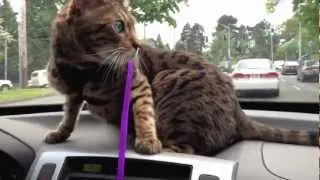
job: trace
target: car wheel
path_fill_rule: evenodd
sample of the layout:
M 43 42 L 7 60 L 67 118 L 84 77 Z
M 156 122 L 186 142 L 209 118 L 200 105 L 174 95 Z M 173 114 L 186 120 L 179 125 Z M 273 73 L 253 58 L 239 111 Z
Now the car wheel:
M 306 79 L 302 74 L 301 78 L 301 82 L 305 82 Z
M 273 90 L 271 94 L 272 94 L 273 97 L 278 97 L 280 94 L 280 90 L 278 89 L 274 90 Z
M 313 82 L 318 82 L 319 80 L 319 76 L 314 76 L 312 79 Z
M 7 91 L 11 88 L 7 85 L 2 85 L 0 88 L 1 91 Z

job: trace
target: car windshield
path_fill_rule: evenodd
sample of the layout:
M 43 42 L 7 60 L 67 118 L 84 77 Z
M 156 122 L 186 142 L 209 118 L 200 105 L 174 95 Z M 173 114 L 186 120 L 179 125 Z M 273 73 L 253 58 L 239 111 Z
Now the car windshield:
M 243 96 L 239 96 L 240 101 L 304 102 L 319 103 L 319 68 L 308 69 L 304 65 L 310 66 L 319 60 L 319 6 L 317 1 L 313 0 L 300 1 L 294 0 L 163 0 L 150 0 L 146 1 L 136 0 L 131 0 L 131 10 L 136 20 L 136 38 L 139 42 L 167 51 L 186 51 L 196 54 L 215 66 L 223 74 L 230 77 L 235 84 L 235 91 L 249 91 Z M 67 4 L 68 0 L 0 0 L 0 80 L 9 80 L 4 83 L 0 83 L 0 107 L 19 106 L 62 104 L 65 100 L 63 95 L 52 87 L 48 81 L 46 72 L 43 73 L 51 56 L 50 44 L 51 36 L 51 25 L 57 13 Z M 262 79 L 247 78 L 248 83 L 260 81 L 265 84 L 267 79 L 271 81 L 267 84 L 257 85 L 248 85 L 238 86 L 232 72 L 238 69 L 245 71 L 262 69 L 278 72 Z M 251 97 L 251 90 L 259 92 L 259 96 Z M 121 28 L 121 20 L 116 28 Z M 274 95 L 264 95 L 266 91 Z M 291 66 L 283 66 L 284 63 Z M 76 81 L 80 77 L 74 77 Z
M 39 73 L 35 72 L 31 74 L 31 77 L 37 77 L 39 75 L 37 74 Z
M 240 61 L 238 66 L 238 70 L 246 70 L 251 69 L 266 70 L 270 70 L 272 69 L 271 65 L 272 66 L 270 61 L 266 60 L 246 60 L 244 61 Z

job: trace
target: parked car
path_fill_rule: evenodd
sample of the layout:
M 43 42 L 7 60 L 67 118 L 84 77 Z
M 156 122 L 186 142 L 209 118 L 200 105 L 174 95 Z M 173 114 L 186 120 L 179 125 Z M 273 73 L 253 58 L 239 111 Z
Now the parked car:
M 281 74 L 286 75 L 292 75 L 290 74 L 296 75 L 298 70 L 299 64 L 297 61 L 285 61 L 283 65 L 283 67 L 281 73 Z
M 41 69 L 43 70 L 37 70 L 32 72 L 31 74 L 31 78 L 29 82 L 28 81 L 28 86 L 31 87 L 48 87 L 48 85 L 47 70 L 45 69 Z
M 310 61 L 304 61 L 303 65 L 298 69 L 297 80 L 300 81 L 304 82 L 305 81 L 309 81 L 318 82 L 319 80 L 319 61 L 314 62 L 316 61 L 308 60 Z
M 279 88 L 280 86 L 279 73 L 274 70 L 271 60 L 267 59 L 243 59 L 238 62 L 235 66 L 235 68 L 231 75 L 237 93 L 240 97 L 243 94 L 268 93 L 274 96 L 279 96 L 279 92 L 280 92 Z
M 278 61 L 274 61 L 273 66 L 275 69 L 276 70 L 280 72 L 282 71 L 284 63 L 284 60 L 276 60 Z
M 0 80 L 0 91 L 3 91 L 11 89 L 13 86 L 12 82 L 9 80 Z

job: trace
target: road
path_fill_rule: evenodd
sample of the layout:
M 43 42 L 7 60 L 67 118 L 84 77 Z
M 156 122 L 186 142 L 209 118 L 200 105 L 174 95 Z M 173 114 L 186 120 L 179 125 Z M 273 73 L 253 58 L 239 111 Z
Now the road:
M 278 97 L 268 98 L 239 98 L 244 100 L 259 101 L 263 101 L 294 102 L 315 102 L 319 103 L 319 93 L 318 95 L 319 89 L 319 83 L 305 82 L 301 82 L 296 80 L 296 76 L 294 75 L 285 76 L 281 75 L 280 78 L 280 94 Z
M 255 101 L 271 101 L 298 102 L 314 102 L 319 103 L 319 97 L 318 93 L 319 89 L 319 85 L 318 83 L 314 83 L 304 82 L 304 83 L 296 81 L 296 76 L 281 76 L 280 79 L 280 93 L 279 97 L 269 98 L 242 98 L 240 99 Z M 54 95 L 56 96 L 46 97 L 25 101 L 7 104 L 1 104 L 0 106 L 14 105 L 20 105 L 25 106 L 23 105 L 44 104 L 56 104 L 63 103 L 64 101 L 64 97 L 60 95 Z

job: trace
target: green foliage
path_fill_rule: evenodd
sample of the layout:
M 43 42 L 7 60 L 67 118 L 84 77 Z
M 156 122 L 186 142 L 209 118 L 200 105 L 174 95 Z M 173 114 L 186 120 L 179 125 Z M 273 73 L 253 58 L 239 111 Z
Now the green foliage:
M 181 35 L 180 40 L 176 43 L 175 48 L 177 50 L 181 50 L 193 52 L 199 54 L 201 54 L 203 50 L 203 49 L 207 47 L 206 43 L 208 42 L 208 38 L 204 35 L 204 30 L 203 26 L 197 23 L 196 23 L 191 27 L 192 26 L 188 23 L 187 22 L 183 29 Z
M 176 13 L 180 11 L 179 4 L 183 3 L 187 4 L 188 0 L 131 0 L 130 7 L 131 5 L 132 10 L 132 14 L 134 15 L 138 22 L 143 23 L 151 23 L 155 21 L 159 22 L 161 23 L 166 22 L 170 25 L 176 27 L 176 22 L 174 18 L 172 16 L 173 13 Z M 60 4 L 64 4 L 68 1 L 66 0 L 56 0 L 54 1 Z
M 35 0 L 27 1 L 27 23 L 28 45 L 28 54 L 29 72 L 35 70 L 44 68 L 48 60 L 49 56 L 49 40 L 51 23 L 58 9 L 59 5 L 65 4 L 68 0 L 55 0 L 51 1 Z M 171 25 L 175 25 L 175 20 L 171 17 L 170 13 L 178 12 L 179 10 L 178 4 L 184 0 L 165 0 L 161 1 L 155 0 L 135 0 L 131 2 L 133 15 L 134 14 L 139 22 L 150 22 L 157 21 L 162 22 L 166 21 Z
M 55 91 L 51 88 L 37 88 L 35 89 L 15 89 L 7 91 L 1 92 L 0 93 L 0 103 L 6 103 L 25 100 L 30 100 L 30 99 L 54 95 Z
M 160 22 L 160 23 L 167 22 L 169 25 L 176 26 L 176 22 L 174 18 L 171 15 L 171 13 L 176 13 L 180 11 L 178 4 L 182 2 L 188 2 L 185 0 L 160 0 L 162 1 L 156 0 L 132 0 L 131 2 L 132 12 L 136 18 L 138 22 L 142 22 L 151 23 L 155 21 Z
M 31 1 L 27 1 L 27 22 L 28 44 L 28 52 L 29 72 L 32 72 L 33 70 L 40 69 L 44 68 L 48 60 L 49 56 L 49 42 L 50 30 L 51 23 L 58 9 L 58 5 L 64 5 L 68 0 L 54 0 L 52 1 L 34 0 Z M 178 4 L 184 1 L 182 0 L 165 0 L 161 1 L 155 0 L 135 0 L 131 2 L 132 11 L 135 16 L 139 22 L 151 22 L 155 21 L 162 22 L 167 22 L 171 25 L 175 26 L 176 24 L 175 20 L 171 17 L 170 13 L 174 13 L 179 11 Z M 161 42 L 160 45 L 162 49 L 166 46 Z
M 35 70 L 43 69 L 47 63 L 49 58 L 50 41 L 49 40 L 51 23 L 57 11 L 57 8 L 54 1 L 33 0 L 31 1 L 26 1 L 27 9 L 27 25 L 28 57 L 29 73 Z
M 265 4 L 267 12 L 272 13 L 274 12 L 277 5 L 279 4 L 280 0 L 266 0 L 266 3 Z
M 294 16 L 285 22 L 282 26 L 281 38 L 284 39 L 285 43 L 281 47 L 277 53 L 277 54 L 282 56 L 286 55 L 293 58 L 293 57 L 297 58 L 298 56 L 297 52 L 298 52 L 297 46 L 298 40 L 299 28 L 299 22 L 301 23 L 302 31 L 302 53 L 306 58 L 310 58 L 315 57 L 316 54 L 319 53 L 320 42 L 319 33 L 319 10 L 320 6 L 319 4 L 319 0 L 292 0 L 293 6 Z M 281 0 L 266 0 L 266 9 L 272 13 L 280 1 Z
M 18 81 L 18 75 L 19 60 L 18 49 L 18 25 L 16 19 L 16 15 L 17 15 L 12 9 L 10 5 L 8 0 L 4 0 L 2 5 L 0 7 L 0 21 L 2 21 L 0 27 L 0 31 L 5 32 L 6 36 L 6 39 L 9 40 L 8 47 L 8 77 L 11 81 L 16 82 Z M 3 78 L 4 74 L 4 49 L 4 38 L 2 35 L 2 39 L 0 36 L 0 78 Z
M 217 28 L 216 26 L 216 31 L 221 31 L 226 30 L 225 26 L 230 26 L 230 27 L 232 30 L 233 31 L 239 28 L 236 27 L 237 20 L 238 21 L 235 17 L 227 15 L 224 15 L 219 18 L 217 24 L 218 22 Z
M 211 44 L 210 49 L 207 53 L 213 63 L 218 64 L 222 61 L 227 61 L 228 43 L 228 30 L 230 27 L 231 43 L 231 58 L 234 63 L 239 59 L 246 58 L 271 58 L 271 35 L 272 29 L 269 22 L 262 21 L 251 27 L 243 25 L 236 26 L 237 20 L 234 16 L 222 15 L 218 20 L 218 24 L 216 30 L 213 34 L 213 40 Z M 274 49 L 274 53 L 277 50 L 280 39 L 279 35 L 275 31 L 272 35 Z

